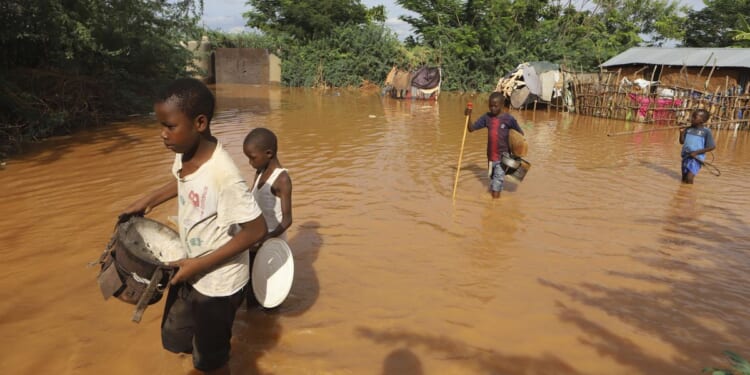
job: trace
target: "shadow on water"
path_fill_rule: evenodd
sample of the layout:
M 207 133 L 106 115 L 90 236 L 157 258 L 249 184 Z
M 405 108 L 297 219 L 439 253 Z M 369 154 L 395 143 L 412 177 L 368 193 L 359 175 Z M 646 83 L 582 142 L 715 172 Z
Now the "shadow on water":
M 234 374 L 249 375 L 262 374 L 258 366 L 259 359 L 267 352 L 277 345 L 282 333 L 282 327 L 278 321 L 280 316 L 299 316 L 306 312 L 315 304 L 320 292 L 320 285 L 313 264 L 316 260 L 323 243 L 319 230 L 320 226 L 317 221 L 309 221 L 299 226 L 295 235 L 288 243 L 293 252 L 295 270 L 292 288 L 286 300 L 279 307 L 271 309 L 265 309 L 256 304 L 245 309 L 240 308 L 235 321 L 233 345 L 233 357 L 230 365 Z
M 667 176 L 676 180 L 681 180 L 681 176 L 680 172 L 676 169 L 672 169 L 643 160 L 640 160 L 639 163 L 640 165 L 649 169 L 653 171 Z
M 658 248 L 638 246 L 631 251 L 630 257 L 653 270 L 641 273 L 609 270 L 608 275 L 630 282 L 657 286 L 657 291 L 644 291 L 640 288 L 610 287 L 588 282 L 573 286 L 564 285 L 541 278 L 539 282 L 566 295 L 577 303 L 596 308 L 632 327 L 670 345 L 676 352 L 669 360 L 655 355 L 628 338 L 619 335 L 605 325 L 585 316 L 582 312 L 558 302 L 559 320 L 577 326 L 585 335 L 580 338 L 580 342 L 593 348 L 602 356 L 611 358 L 644 374 L 698 373 L 703 367 L 725 363 L 721 351 L 731 350 L 747 356 L 747 340 L 750 336 L 750 314 L 747 309 L 750 299 L 750 290 L 746 282 L 750 266 L 745 258 L 750 229 L 732 210 L 696 202 L 691 186 L 680 186 L 672 201 L 666 217 L 641 220 L 662 227 Z M 704 214 L 716 220 L 703 219 Z
M 98 155 L 105 155 L 116 151 L 128 149 L 143 142 L 139 137 L 131 134 L 133 126 L 145 128 L 152 127 L 156 128 L 152 118 L 144 117 L 127 122 L 127 129 L 123 130 L 122 126 L 116 123 L 98 127 L 92 127 L 85 130 L 77 131 L 72 135 L 54 137 L 38 143 L 28 143 L 22 146 L 21 154 L 25 160 L 30 160 L 39 165 L 50 164 L 59 160 L 65 155 L 83 145 L 92 144 L 99 144 L 106 145 L 98 150 Z M 158 130 L 154 130 L 154 134 L 158 137 Z
M 309 221 L 300 225 L 294 238 L 288 241 L 294 255 L 295 271 L 293 284 L 289 295 L 284 303 L 277 309 L 279 314 L 286 316 L 297 316 L 301 315 L 310 309 L 316 302 L 320 293 L 320 285 L 313 264 L 317 259 L 323 243 L 322 237 L 319 231 L 320 225 L 317 221 Z
M 471 173 L 489 192 L 489 186 L 488 167 L 479 165 L 475 163 L 468 165 L 460 167 L 463 175 L 463 171 L 471 172 Z M 512 192 L 516 191 L 518 187 L 518 184 L 505 177 L 503 188 L 503 191 Z M 455 174 L 456 168 L 457 167 L 453 166 L 451 168 Z
M 476 347 L 468 343 L 441 336 L 435 336 L 409 332 L 401 330 L 395 331 L 385 330 L 381 331 L 359 326 L 356 330 L 357 334 L 380 344 L 404 347 L 409 349 L 418 348 L 444 356 L 457 361 L 463 361 L 477 369 L 477 373 L 506 374 L 550 374 L 567 375 L 580 374 L 562 360 L 554 356 L 546 355 L 536 358 L 514 355 L 505 355 L 490 349 Z M 387 363 L 390 358 L 385 358 Z
M 420 375 L 424 374 L 421 362 L 417 356 L 413 352 L 406 348 L 399 348 L 401 349 L 396 349 L 389 353 L 384 360 L 383 365 L 382 375 L 394 375 L 398 374 L 409 375 Z

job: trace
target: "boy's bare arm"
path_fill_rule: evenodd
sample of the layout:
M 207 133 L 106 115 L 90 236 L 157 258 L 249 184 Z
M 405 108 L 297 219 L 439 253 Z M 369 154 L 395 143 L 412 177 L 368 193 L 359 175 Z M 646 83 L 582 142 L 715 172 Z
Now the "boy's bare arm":
M 688 128 L 681 128 L 679 132 L 679 142 L 680 144 L 684 144 L 684 142 L 686 134 L 686 129 Z
M 175 197 L 177 194 L 177 181 L 173 179 L 161 187 L 142 197 L 127 207 L 122 213 L 123 215 L 146 214 L 152 210 L 153 208 L 170 199 Z
M 241 230 L 237 233 L 226 243 L 213 252 L 201 257 L 184 259 L 171 264 L 180 268 L 171 280 L 171 284 L 176 284 L 187 280 L 199 274 L 207 272 L 223 264 L 228 260 L 244 251 L 246 251 L 254 244 L 263 239 L 267 231 L 266 223 L 262 215 L 246 223 L 240 224 Z
M 277 237 L 284 233 L 292 224 L 292 185 L 291 180 L 288 174 L 285 172 L 279 175 L 274 183 L 273 187 L 277 196 L 279 196 L 281 201 L 282 219 L 278 226 L 271 232 L 267 236 L 268 238 L 273 237 Z
M 698 156 L 699 155 L 715 150 L 715 147 L 708 147 L 710 148 L 706 148 L 694 151 L 690 153 L 690 156 L 694 158 Z

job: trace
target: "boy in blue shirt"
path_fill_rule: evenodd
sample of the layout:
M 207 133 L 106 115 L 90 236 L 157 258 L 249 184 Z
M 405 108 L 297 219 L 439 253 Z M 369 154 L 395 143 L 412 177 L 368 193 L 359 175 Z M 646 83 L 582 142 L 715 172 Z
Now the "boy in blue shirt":
M 688 184 L 693 184 L 694 177 L 700 170 L 705 159 L 705 153 L 715 150 L 715 144 L 711 130 L 703 126 L 709 118 L 709 113 L 704 109 L 696 109 L 691 116 L 691 126 L 680 130 L 679 141 L 683 146 L 681 151 L 682 163 L 682 182 Z
M 493 92 L 489 98 L 489 111 L 482 116 L 472 125 L 469 121 L 468 130 L 470 132 L 484 128 L 488 128 L 487 155 L 488 160 L 490 163 L 490 190 L 493 198 L 499 198 L 503 187 L 505 172 L 502 167 L 501 160 L 503 153 L 510 153 L 509 138 L 510 129 L 514 129 L 522 134 L 524 133 L 513 116 L 507 113 L 502 113 L 503 95 L 499 92 Z
M 230 374 L 228 364 L 233 323 L 237 309 L 243 299 L 249 276 L 249 259 L 247 250 L 266 235 L 267 228 L 260 209 L 252 196 L 244 179 L 228 153 L 211 133 L 209 125 L 214 111 L 214 96 L 204 84 L 194 79 L 180 79 L 173 82 L 156 101 L 154 107 L 156 116 L 161 126 L 161 137 L 165 146 L 176 154 L 172 169 L 173 177 L 171 181 L 133 203 L 123 211 L 123 215 L 142 215 L 169 199 L 178 197 L 178 224 L 180 236 L 187 257 L 174 263 L 178 270 L 171 280 L 162 323 L 162 343 L 165 349 L 177 353 L 192 353 L 194 367 L 206 374 Z

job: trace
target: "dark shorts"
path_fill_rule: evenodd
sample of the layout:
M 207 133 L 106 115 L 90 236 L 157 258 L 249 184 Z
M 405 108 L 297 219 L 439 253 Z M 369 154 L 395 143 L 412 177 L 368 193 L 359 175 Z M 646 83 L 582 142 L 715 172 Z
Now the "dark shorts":
M 232 334 L 232 328 L 236 312 L 243 299 L 246 287 L 231 296 L 223 297 L 211 297 L 203 295 L 187 283 L 170 286 L 162 321 L 162 342 L 165 349 L 177 353 L 192 353 L 194 367 L 201 371 L 212 371 L 220 368 L 228 362 L 231 347 L 230 342 Z

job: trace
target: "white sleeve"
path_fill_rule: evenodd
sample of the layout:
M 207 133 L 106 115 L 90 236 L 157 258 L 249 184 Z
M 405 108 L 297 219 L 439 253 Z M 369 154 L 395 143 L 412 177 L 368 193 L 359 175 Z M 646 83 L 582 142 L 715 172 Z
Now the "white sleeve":
M 219 193 L 217 212 L 217 223 L 223 227 L 227 227 L 233 224 L 242 224 L 253 220 L 259 217 L 262 213 L 247 185 L 243 179 L 238 179 L 224 185 Z

